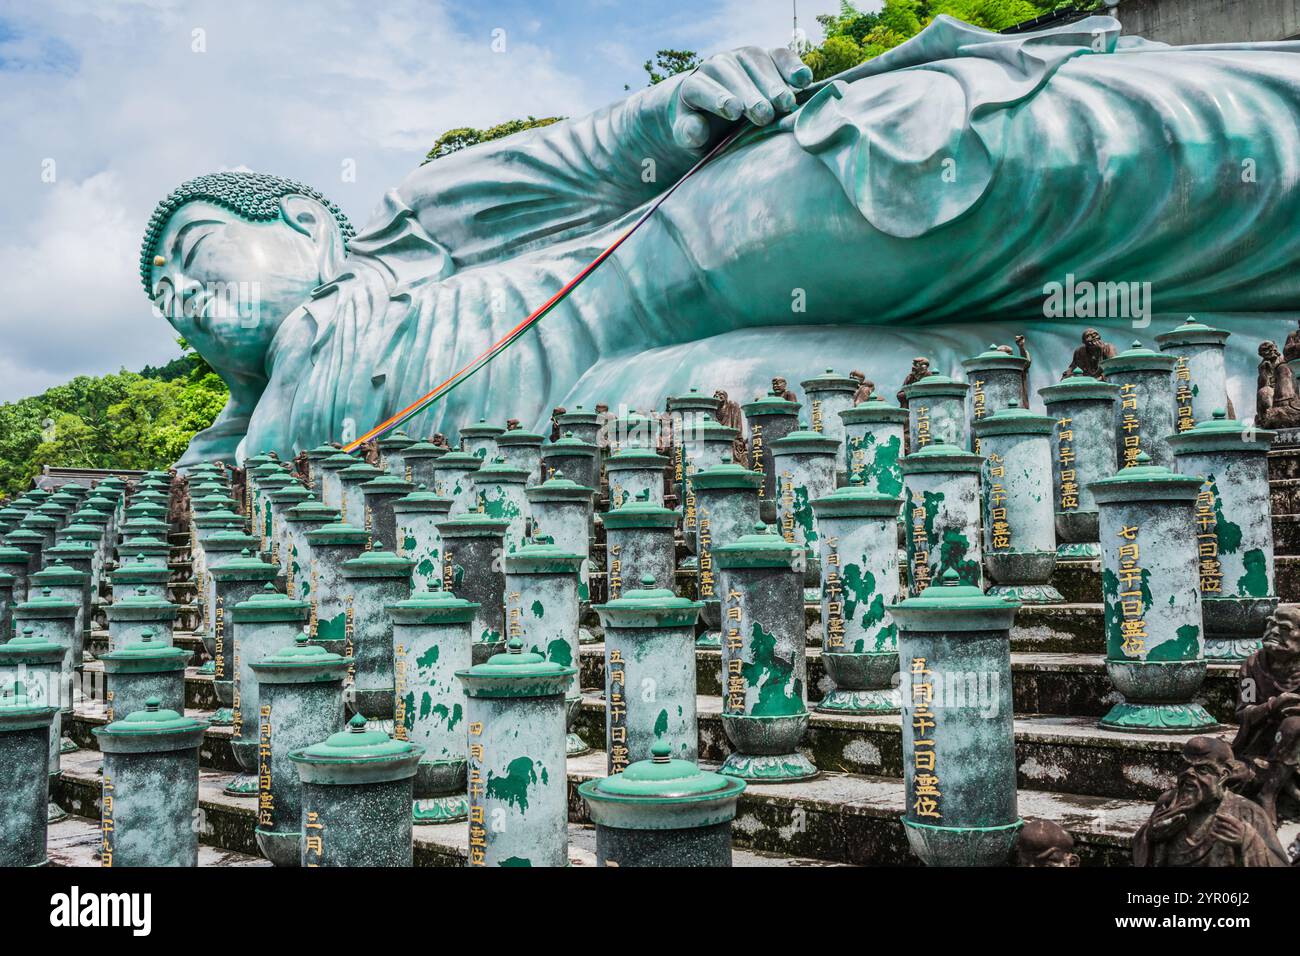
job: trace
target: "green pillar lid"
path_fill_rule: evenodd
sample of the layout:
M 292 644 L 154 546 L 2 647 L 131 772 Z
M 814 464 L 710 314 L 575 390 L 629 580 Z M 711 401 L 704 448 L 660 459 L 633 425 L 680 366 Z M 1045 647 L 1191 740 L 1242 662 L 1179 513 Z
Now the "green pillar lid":
M 903 499 L 867 489 L 860 477 L 854 477 L 847 486 L 838 488 L 830 494 L 812 501 L 811 506 L 817 518 L 828 517 L 880 517 L 896 519 L 902 507 Z
M 260 547 L 260 537 L 243 532 L 242 523 L 230 523 L 221 530 L 214 533 L 204 544 L 204 549 L 210 552 L 251 551 Z
M 368 481 L 364 482 L 360 487 L 363 495 L 381 494 L 406 496 L 416 489 L 413 483 L 395 475 L 385 472 Z
M 600 422 L 603 416 L 595 411 L 589 411 L 581 404 L 577 404 L 563 415 L 557 416 L 556 420 L 562 427 L 566 424 L 596 424 Z
M 731 444 L 739 434 L 739 430 L 721 423 L 710 412 L 702 415 L 692 424 L 685 428 L 685 433 L 677 438 L 681 441 L 708 443 L 713 442 Z
M 415 444 L 416 440 L 411 437 L 400 428 L 378 439 L 376 444 L 381 451 L 400 450 Z
M 67 586 L 82 586 L 88 577 L 88 572 L 82 571 L 65 564 L 60 557 L 40 571 L 31 575 L 29 579 L 32 584 L 40 587 Z
M 62 537 L 67 540 L 98 541 L 103 535 L 103 529 L 91 524 L 75 522 L 65 527 L 61 533 Z
M 517 446 L 540 446 L 544 439 L 543 435 L 519 429 L 505 431 L 497 436 L 496 442 L 498 447 Z
M 259 660 L 250 662 L 250 666 L 257 675 L 258 680 L 274 683 L 308 683 L 343 679 L 354 659 L 330 651 L 318 644 L 311 643 L 309 634 L 304 632 L 297 635 L 293 643 L 284 646 L 268 654 Z
M 172 646 L 157 638 L 153 631 L 145 628 L 137 639 L 115 650 L 99 655 L 99 659 L 107 664 L 105 668 L 109 673 L 151 673 L 180 670 L 186 667 L 192 655 L 190 651 L 180 647 Z
M 482 418 L 475 424 L 459 428 L 459 433 L 462 438 L 481 438 L 494 437 L 507 431 L 503 426 L 489 424 L 485 418 Z
M 274 463 L 279 460 L 264 450 L 257 454 L 244 459 L 243 466 L 247 473 L 251 474 L 258 468 L 269 463 Z
M 15 576 L 6 572 L 0 572 L 0 589 L 12 588 L 16 582 Z
M 566 431 L 561 438 L 544 446 L 543 451 L 543 458 L 561 457 L 567 455 L 577 455 L 587 457 L 593 457 L 599 454 L 599 446 L 576 438 L 571 431 Z
M 119 600 L 114 601 L 104 609 L 110 620 L 133 620 L 147 619 L 172 620 L 179 614 L 179 606 L 170 602 L 164 598 L 150 597 L 145 586 L 141 585 L 133 593 L 125 595 Z
M 635 447 L 628 447 L 615 452 L 606 460 L 606 472 L 633 469 L 658 468 L 667 468 L 670 462 L 668 458 L 657 453 L 650 449 Z
M 309 497 L 290 508 L 285 512 L 286 520 L 292 522 L 319 522 L 325 524 L 337 523 L 340 519 L 340 512 L 336 509 L 325 504 L 318 499 Z
M 713 548 L 714 562 L 722 569 L 773 568 L 783 568 L 793 570 L 804 549 L 800 546 L 787 541 L 771 526 L 761 522 L 754 526 L 754 531 L 724 545 Z
M 759 396 L 753 401 L 741 405 L 742 409 L 747 418 L 762 417 L 778 415 L 797 417 L 801 412 L 802 407 L 798 401 L 790 401 L 778 396 L 769 394 Z
M 655 528 L 675 528 L 681 515 L 677 511 L 659 506 L 647 501 L 637 500 L 610 511 L 601 516 L 604 528 L 617 530 Z
M 1012 599 L 984 594 L 980 588 L 962 583 L 956 571 L 949 568 L 937 583 L 933 583 L 919 595 L 890 606 L 889 611 L 901 630 L 914 632 L 991 631 L 1009 630 L 1021 605 Z
M 1178 359 L 1174 356 L 1153 351 L 1143 346 L 1140 341 L 1135 340 L 1130 348 L 1110 358 L 1103 359 L 1100 364 L 1102 372 L 1108 375 L 1114 372 L 1141 371 L 1171 371 Z
M 112 583 L 116 586 L 126 586 L 136 584 L 165 584 L 169 582 L 171 573 L 167 566 L 156 561 L 143 554 L 138 554 L 128 563 L 123 563 L 112 575 Z
M 697 386 L 691 386 L 686 394 L 675 396 L 669 396 L 666 400 L 666 407 L 668 411 L 699 411 L 716 412 L 722 402 L 715 397 L 701 392 Z
M 1022 371 L 1028 368 L 1029 360 L 1017 354 L 1007 352 L 998 348 L 996 344 L 991 344 L 984 352 L 961 361 L 962 366 L 969 371 L 977 371 L 999 369 Z
M 1189 315 L 1183 323 L 1167 332 L 1156 335 L 1155 340 L 1159 348 L 1164 351 L 1180 346 L 1193 345 L 1224 345 L 1231 332 L 1211 327 L 1198 321 Z
M 98 550 L 93 543 L 83 540 L 61 540 L 58 544 L 45 550 L 42 554 L 47 558 L 66 558 L 84 561 L 92 559 Z
M 13 545 L 17 545 L 25 543 L 32 544 L 37 544 L 44 541 L 44 536 L 40 533 L 27 527 L 19 527 L 9 532 L 4 536 L 7 544 Z
M 288 503 L 293 505 L 313 499 L 313 493 L 295 480 L 294 482 L 273 490 L 269 492 L 268 496 L 271 501 L 282 505 Z
M 475 475 L 475 483 L 492 482 L 511 484 L 524 484 L 532 474 L 528 468 L 520 468 L 507 463 L 503 457 L 497 456 L 489 462 L 484 462 Z
M 1226 409 L 1214 409 L 1212 419 L 1202 421 L 1189 430 L 1169 436 L 1168 442 L 1175 456 L 1211 451 L 1266 454 L 1278 432 L 1259 428 L 1227 417 Z
M 20 525 L 22 527 L 37 529 L 47 529 L 57 527 L 59 523 L 57 519 L 38 512 L 31 512 L 22 521 Z
M 15 681 L 13 684 L 0 690 L 0 732 L 17 731 L 48 726 L 60 708 L 34 702 L 28 695 L 25 681 Z
M 842 422 L 847 425 L 884 423 L 897 424 L 905 424 L 908 420 L 908 410 L 887 401 L 878 394 L 872 394 L 867 400 L 852 408 L 845 409 L 839 412 Z
M 935 438 L 931 443 L 920 449 L 902 457 L 898 463 L 903 475 L 922 473 L 978 473 L 982 470 L 983 456 L 965 451 L 959 446 L 947 443 L 941 438 Z
M 662 802 L 689 802 L 695 799 L 706 798 L 712 799 L 724 794 L 736 798 L 746 788 L 743 780 L 702 770 L 693 762 L 671 758 L 671 744 L 661 741 L 652 746 L 650 759 L 635 762 L 619 773 L 592 781 L 591 792 L 583 796 L 624 800 Z
M 840 440 L 808 428 L 804 422 L 800 422 L 798 428 L 785 436 L 772 440 L 769 444 L 774 454 L 793 454 L 834 456 L 840 454 L 842 447 Z
M 234 583 L 264 581 L 275 578 L 279 573 L 279 566 L 263 561 L 250 549 L 241 549 L 241 556 L 219 566 L 215 565 L 208 568 L 208 573 L 218 582 Z
M 467 696 L 489 698 L 556 696 L 565 694 L 571 679 L 577 672 L 577 668 L 548 661 L 540 654 L 523 651 L 523 643 L 517 637 L 509 641 L 507 651 L 493 655 L 487 661 L 455 673 L 463 685 Z
M 44 488 L 34 487 L 25 492 L 25 497 L 32 499 L 44 500 L 54 493 Z M 105 478 L 105 481 L 110 480 Z
M 438 445 L 426 440 L 421 440 L 405 447 L 402 452 L 403 458 L 407 461 L 418 459 L 440 459 L 450 451 L 447 447 Z
M 242 523 L 242 516 L 230 508 L 223 507 L 208 511 L 195 513 L 192 519 L 196 527 L 203 529 L 223 527 L 230 523 Z
M 53 619 L 73 617 L 81 610 L 81 602 L 52 597 L 52 588 L 42 587 L 39 596 L 31 597 L 26 601 L 15 606 L 12 610 L 15 619 Z
M 615 419 L 616 423 L 621 427 L 624 433 L 637 429 L 643 426 L 648 426 L 652 429 L 657 428 L 659 423 L 656 418 L 642 414 L 630 408 L 627 412 Z
M 441 496 L 429 490 L 426 484 L 422 483 L 414 490 L 393 502 L 393 509 L 396 514 L 413 513 L 434 513 L 447 514 L 453 504 L 453 499 Z
M 965 382 L 960 382 L 940 373 L 934 372 L 913 383 L 902 388 L 901 392 L 908 399 L 909 403 L 915 398 L 938 397 L 964 397 L 969 390 L 969 384 Z
M 323 545 L 366 545 L 369 539 L 369 534 L 365 529 L 342 522 L 335 522 L 307 531 L 307 540 L 313 547 Z
M 325 740 L 290 753 L 289 758 L 298 763 L 385 763 L 422 754 L 425 749 L 408 741 L 391 738 L 384 731 L 367 729 L 367 722 L 364 716 L 357 714 L 349 720 L 346 729 L 331 735 Z
M 16 522 L 21 520 L 29 513 L 24 510 L 12 507 L 0 508 L 0 521 L 6 520 Z
M 136 752 L 154 752 L 198 747 L 209 725 L 208 721 L 186 716 L 173 710 L 162 707 L 160 698 L 152 697 L 147 700 L 144 709 L 135 711 L 103 727 L 97 727 L 92 730 L 99 742 L 101 750 L 109 753 Z
M 87 498 L 83 503 L 83 506 L 88 509 L 93 509 L 107 512 L 112 510 L 116 507 L 117 497 L 110 497 L 104 494 L 97 493 Z
M 1039 388 L 1038 393 L 1048 407 L 1056 403 L 1069 401 L 1092 400 L 1113 402 L 1118 394 L 1120 386 L 1100 380 L 1084 374 L 1081 369 L 1075 368 L 1059 383 Z
M 473 471 L 479 470 L 484 463 L 481 459 L 470 453 L 460 450 L 451 450 L 438 460 L 437 468 L 439 472 L 458 468 Z
M 383 550 L 383 542 L 373 541 L 371 550 L 364 552 L 360 555 L 344 562 L 342 566 L 342 574 L 346 579 L 363 578 L 409 578 L 414 566 L 414 562 L 395 553 Z
M 306 451 L 305 453 L 309 461 L 322 461 L 336 455 L 340 450 L 329 443 L 321 443 L 320 445 Z
M 852 394 L 856 392 L 860 382 L 850 376 L 838 374 L 832 368 L 827 368 L 822 374 L 814 376 L 799 383 L 801 388 L 807 393 L 822 391 Z
M 247 472 L 249 476 L 257 480 L 274 475 L 279 475 L 284 473 L 284 464 L 277 460 L 272 459 L 264 462 L 253 468 Z
M 1020 406 L 1018 401 L 1010 401 L 1007 406 L 971 423 L 974 434 L 980 437 L 991 435 L 1050 435 L 1054 430 L 1055 418 L 1035 414 L 1030 410 Z
M 26 565 L 30 562 L 30 557 L 26 551 L 12 546 L 4 546 L 0 548 L 0 564 L 19 564 Z
M 1151 458 L 1145 451 L 1138 455 L 1135 465 L 1122 469 L 1114 475 L 1089 484 L 1088 488 L 1098 503 L 1110 503 L 1172 501 L 1194 501 L 1200 493 L 1203 481 L 1202 477 L 1178 474 L 1163 466 L 1151 464 Z
M 21 634 L 0 645 L 0 666 L 14 666 L 22 664 L 40 665 L 61 663 L 65 653 L 64 646 L 35 634 L 34 629 L 29 626 L 22 629 Z
M 693 627 L 704 604 L 678 596 L 670 589 L 654 587 L 654 576 L 646 574 L 640 579 L 641 588 L 624 591 L 621 597 L 604 604 L 596 605 L 595 609 L 606 626 L 632 628 Z
M 167 523 L 159 520 L 148 518 L 142 518 L 128 520 L 123 526 L 123 531 L 129 535 L 152 533 L 169 534 L 169 527 Z
M 386 609 L 395 623 L 418 625 L 429 624 L 470 623 L 481 605 L 458 597 L 449 591 L 435 589 L 414 591 L 410 598 L 387 605 Z
M 235 605 L 229 612 L 233 621 L 237 623 L 256 622 L 274 623 L 283 622 L 302 622 L 307 620 L 310 612 L 310 604 L 305 601 L 295 600 L 276 590 L 273 582 L 267 581 L 263 589 L 248 599 Z
M 107 512 L 96 509 L 82 506 L 82 508 L 72 514 L 69 518 L 70 524 L 85 524 L 97 526 L 107 524 L 111 517 Z
M 321 467 L 333 470 L 346 468 L 358 463 L 358 459 L 353 455 L 336 449 L 334 454 L 326 458 L 321 461 Z
M 237 503 L 228 495 L 222 492 L 213 492 L 197 498 L 193 500 L 193 504 L 196 508 L 200 506 L 206 510 L 213 510 L 218 508 L 227 509 L 234 507 Z
M 549 539 L 533 539 L 524 542 L 521 547 L 506 554 L 504 558 L 504 567 L 507 574 L 577 574 L 587 556 L 561 548 Z
M 526 489 L 525 493 L 530 502 L 547 502 L 566 501 L 589 502 L 595 497 L 595 489 L 581 485 L 565 477 L 562 471 L 557 471 L 543 483 Z
M 437 524 L 436 526 L 442 538 L 475 537 L 503 537 L 510 524 L 509 519 L 495 519 L 481 512 L 470 512 Z
M 259 478 L 255 481 L 256 486 L 259 490 L 268 492 L 297 483 L 297 479 L 282 471 L 274 474 L 270 474 Z
M 763 482 L 763 475 L 735 462 L 728 457 L 718 464 L 698 472 L 690 478 L 692 488 L 711 490 L 737 489 L 756 490 Z

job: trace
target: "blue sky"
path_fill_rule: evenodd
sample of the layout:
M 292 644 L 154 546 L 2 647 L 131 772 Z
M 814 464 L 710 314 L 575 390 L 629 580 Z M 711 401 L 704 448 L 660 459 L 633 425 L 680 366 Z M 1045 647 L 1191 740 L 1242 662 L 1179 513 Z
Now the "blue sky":
M 0 401 L 23 397 L 82 373 L 94 374 L 160 363 L 178 354 L 169 328 L 152 314 L 137 281 L 136 260 L 143 226 L 159 198 L 188 178 L 216 170 L 246 168 L 299 179 L 320 189 L 361 225 L 382 195 L 417 165 L 439 132 L 458 126 L 486 126 L 521 115 L 580 115 L 646 83 L 642 63 L 661 47 L 713 52 L 745 44 L 784 45 L 791 35 L 791 0 L 321 0 L 0 0 L 0 294 Z M 814 41 L 821 37 L 814 15 L 839 9 L 839 0 L 799 0 L 800 22 Z M 492 50 L 494 31 L 504 31 L 505 51 Z

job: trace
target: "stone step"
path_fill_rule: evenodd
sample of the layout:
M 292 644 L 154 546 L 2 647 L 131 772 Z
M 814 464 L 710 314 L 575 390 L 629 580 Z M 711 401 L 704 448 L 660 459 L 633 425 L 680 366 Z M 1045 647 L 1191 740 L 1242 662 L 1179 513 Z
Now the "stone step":
M 228 796 L 221 791 L 230 774 L 201 769 L 199 803 L 203 828 L 200 834 L 200 865 L 271 865 L 259 856 L 254 833 L 256 825 L 256 800 Z M 64 756 L 64 770 L 54 787 L 54 798 L 69 813 L 78 814 L 60 825 L 59 838 L 77 845 L 61 853 L 59 865 L 99 865 L 93 856 L 99 845 L 97 818 L 100 805 L 99 754 L 90 750 Z M 414 862 L 416 866 L 465 866 L 468 847 L 468 829 L 465 822 L 438 826 L 418 826 L 413 828 Z M 585 816 L 574 813 L 574 804 L 582 805 L 575 786 L 595 773 L 574 772 L 574 761 L 570 761 L 569 787 L 570 793 L 569 855 L 572 866 L 596 866 L 595 831 Z M 803 857 L 779 849 L 769 852 L 745 850 L 741 833 L 736 834 L 733 866 L 796 867 L 836 865 L 825 859 Z M 51 858 L 53 863 L 55 830 L 51 828 Z M 603 766 L 604 754 L 590 764 Z M 779 847 L 778 839 L 770 842 Z
M 55 867 L 98 867 L 102 865 L 100 855 L 102 836 L 99 819 L 69 815 L 63 820 L 50 825 L 47 836 L 48 865 Z M 271 867 L 270 862 L 261 857 L 224 849 L 201 840 L 198 853 L 198 865 L 202 867 Z M 60 797 L 56 783 L 55 797 Z
M 1293 603 L 1300 602 L 1300 556 L 1292 555 L 1275 555 L 1275 565 L 1276 589 L 1281 601 L 1285 603 Z

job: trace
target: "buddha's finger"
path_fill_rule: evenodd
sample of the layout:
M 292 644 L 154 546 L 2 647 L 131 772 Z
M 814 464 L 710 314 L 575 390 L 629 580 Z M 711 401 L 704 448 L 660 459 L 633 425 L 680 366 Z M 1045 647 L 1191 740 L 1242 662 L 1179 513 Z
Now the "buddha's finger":
M 787 48 L 781 47 L 770 50 L 772 59 L 777 69 L 788 84 L 796 89 L 803 89 L 813 81 L 813 71 L 794 52 Z
M 797 105 L 793 91 L 778 70 L 768 51 L 755 48 L 746 48 L 740 52 L 739 58 L 741 64 L 754 84 L 764 97 L 781 113 L 791 112 Z
M 710 130 L 708 121 L 702 113 L 691 111 L 680 112 L 673 124 L 673 138 L 678 145 L 690 149 L 699 149 L 708 143 Z
M 716 81 L 744 104 L 744 115 L 755 125 L 762 126 L 772 122 L 776 115 L 775 109 L 769 100 L 755 84 L 745 69 L 738 61 L 735 55 L 713 57 L 705 62 L 696 73 L 705 73 Z
M 708 75 L 698 71 L 689 76 L 682 84 L 680 92 L 682 102 L 689 107 L 719 116 L 729 121 L 733 121 L 739 118 L 743 111 L 742 102 L 727 88 Z

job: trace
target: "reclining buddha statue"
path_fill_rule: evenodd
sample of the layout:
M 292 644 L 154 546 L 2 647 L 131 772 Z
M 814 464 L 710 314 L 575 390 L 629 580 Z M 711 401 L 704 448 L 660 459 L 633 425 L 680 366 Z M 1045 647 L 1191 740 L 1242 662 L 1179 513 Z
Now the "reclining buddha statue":
M 348 440 L 416 400 L 516 325 L 600 253 L 717 143 L 740 127 L 744 132 L 690 178 L 581 286 L 479 374 L 406 424 L 409 434 L 453 433 L 459 423 L 515 417 L 539 428 L 556 405 L 613 400 L 646 410 L 693 386 L 746 398 L 774 375 L 811 376 L 841 356 L 891 393 L 912 355 L 929 354 L 935 371 L 956 371 L 960 359 L 1027 332 L 1036 354 L 1030 393 L 1066 365 L 1087 326 L 1125 345 L 1194 317 L 1230 329 L 1229 370 L 1238 408 L 1253 394 L 1257 343 L 1293 326 L 1300 297 L 1300 43 L 1173 47 L 1121 36 L 1118 21 L 1100 16 L 1039 33 L 1002 36 L 941 16 L 911 41 L 819 85 L 794 53 L 746 48 L 724 54 L 596 112 L 472 147 L 420 166 L 382 199 L 371 221 L 358 230 L 316 189 L 271 176 L 227 171 L 186 182 L 163 201 L 150 220 L 141 255 L 142 283 L 159 310 L 229 383 L 232 398 L 214 427 L 196 437 L 183 462 L 270 449 L 285 456 L 327 440 Z M 1107 315 L 1105 300 L 1062 314 L 1047 289 L 1106 282 L 1134 288 L 1128 306 Z

